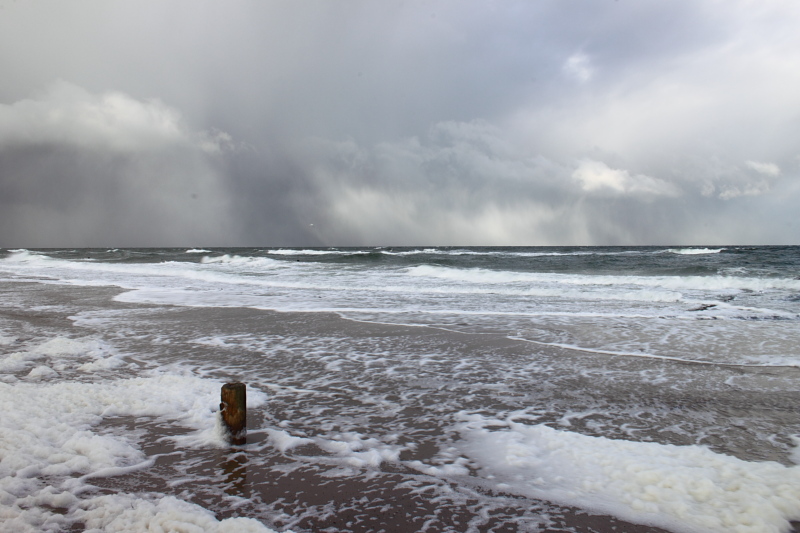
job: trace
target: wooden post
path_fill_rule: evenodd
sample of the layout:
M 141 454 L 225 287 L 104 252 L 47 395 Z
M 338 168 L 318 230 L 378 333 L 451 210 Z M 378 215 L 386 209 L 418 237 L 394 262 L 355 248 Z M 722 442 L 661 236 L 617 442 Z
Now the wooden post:
M 239 445 L 246 443 L 246 387 L 244 383 L 236 382 L 223 385 L 221 391 L 221 401 L 220 408 L 222 419 L 230 435 L 232 444 Z

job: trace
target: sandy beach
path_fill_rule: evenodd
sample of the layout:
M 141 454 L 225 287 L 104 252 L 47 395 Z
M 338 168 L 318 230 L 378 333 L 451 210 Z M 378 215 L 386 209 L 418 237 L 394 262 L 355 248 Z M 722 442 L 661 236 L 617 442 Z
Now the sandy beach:
M 326 313 L 287 313 L 239 308 L 204 309 L 119 303 L 112 300 L 118 289 L 3 282 L 0 326 L 16 338 L 2 347 L 5 354 L 51 338 L 93 338 L 118 347 L 120 361 L 113 369 L 82 372 L 59 371 L 60 377 L 90 383 L 131 378 L 146 369 L 189 373 L 220 382 L 242 381 L 266 394 L 267 401 L 248 412 L 249 442 L 241 448 L 186 444 L 180 438 L 193 430 L 164 416 L 101 416 L 86 430 L 130 442 L 142 451 L 148 463 L 124 472 L 91 476 L 81 498 L 122 492 L 152 499 L 170 495 L 210 510 L 218 520 L 234 517 L 256 518 L 272 528 L 299 531 L 494 531 L 655 532 L 663 529 L 630 523 L 597 511 L 501 491 L 480 477 L 477 464 L 464 460 L 448 475 L 444 458 L 458 455 L 451 423 L 465 412 L 517 417 L 590 435 L 602 425 L 605 435 L 616 424 L 619 439 L 630 439 L 635 426 L 637 438 L 670 444 L 691 444 L 693 439 L 670 429 L 678 419 L 702 422 L 709 412 L 743 420 L 783 419 L 787 425 L 797 424 L 798 394 L 773 394 L 763 388 L 750 393 L 722 391 L 709 386 L 745 376 L 778 383 L 786 375 L 777 370 L 603 357 L 549 348 L 487 332 L 468 334 L 431 327 L 414 327 L 357 322 Z M 754 427 L 736 423 L 724 431 L 708 430 L 707 447 L 748 460 L 789 462 L 779 448 L 751 447 L 747 441 Z M 3 379 L 11 388 L 32 381 L 27 368 Z M 659 386 L 659 375 L 681 375 L 670 388 Z M 659 407 L 660 418 L 634 414 L 647 406 Z M 54 507 L 48 511 L 68 515 L 71 509 Z M 76 521 L 69 530 L 80 531 L 85 525 Z

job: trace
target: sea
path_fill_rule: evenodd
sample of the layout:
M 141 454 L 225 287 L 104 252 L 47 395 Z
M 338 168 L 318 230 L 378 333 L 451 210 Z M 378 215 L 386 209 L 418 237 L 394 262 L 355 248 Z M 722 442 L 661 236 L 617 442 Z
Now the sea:
M 0 249 L 0 531 L 359 532 L 783 532 L 800 530 L 800 246 L 650 246 L 646 247 L 383 247 L 335 248 Z M 247 384 L 247 443 L 230 445 L 219 414 L 220 386 L 233 381 Z

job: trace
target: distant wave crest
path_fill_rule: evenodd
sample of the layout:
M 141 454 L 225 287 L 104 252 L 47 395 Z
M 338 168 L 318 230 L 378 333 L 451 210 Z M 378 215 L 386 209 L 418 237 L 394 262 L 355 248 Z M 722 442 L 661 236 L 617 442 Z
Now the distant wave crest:
M 273 267 L 281 265 L 281 262 L 269 258 L 233 255 L 224 254 L 226 255 L 212 257 L 206 256 L 201 259 L 201 264 L 216 264 L 251 267 Z
M 682 255 L 693 255 L 710 254 L 714 254 L 719 253 L 725 250 L 725 248 L 712 249 L 708 248 L 682 248 L 678 249 L 668 249 L 667 252 Z
M 268 250 L 267 253 L 271 255 L 293 256 L 300 255 L 312 255 L 316 256 L 321 255 L 362 255 L 370 253 L 370 251 L 360 250 L 356 251 L 338 250 L 334 249 L 330 250 L 308 249 L 277 249 L 273 250 Z

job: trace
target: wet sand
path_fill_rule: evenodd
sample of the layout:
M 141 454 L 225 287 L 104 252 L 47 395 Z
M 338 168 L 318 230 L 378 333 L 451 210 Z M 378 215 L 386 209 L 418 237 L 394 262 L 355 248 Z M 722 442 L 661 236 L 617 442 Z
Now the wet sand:
M 170 494 L 212 510 L 220 519 L 238 515 L 256 518 L 273 527 L 305 531 L 492 531 L 657 532 L 662 530 L 526 497 L 494 493 L 479 484 L 430 477 L 408 466 L 413 461 L 431 462 L 454 436 L 441 434 L 448 424 L 440 420 L 456 409 L 505 414 L 530 405 L 539 408 L 539 420 L 557 425 L 566 412 L 598 412 L 572 421 L 570 430 L 630 440 L 622 421 L 638 428 L 641 437 L 664 443 L 696 444 L 694 435 L 668 432 L 673 416 L 687 428 L 708 423 L 708 413 L 748 420 L 767 415 L 797 427 L 798 394 L 743 393 L 706 385 L 757 372 L 746 368 L 709 368 L 666 361 L 623 360 L 542 347 L 492 334 L 459 333 L 436 328 L 360 323 L 321 313 L 281 313 L 248 309 L 198 309 L 127 304 L 111 301 L 118 289 L 1 283 L 0 324 L 23 340 L 36 337 L 101 337 L 123 350 L 127 361 L 148 369 L 177 363 L 222 381 L 240 380 L 265 389 L 271 397 L 265 406 L 248 412 L 248 445 L 226 449 L 183 449 L 167 438 L 187 431 L 161 420 L 110 417 L 92 430 L 101 434 L 130 435 L 155 462 L 150 468 L 122 475 L 91 480 L 98 493 L 119 491 Z M 268 429 L 279 429 L 301 437 L 358 430 L 368 435 L 395 435 L 394 442 L 403 448 L 398 461 L 348 468 L 312 443 L 282 452 L 270 443 Z M 728 427 L 720 422 L 705 429 L 703 445 L 744 459 L 789 462 L 783 447 L 751 446 L 758 426 Z M 217 337 L 263 339 L 272 347 L 268 356 L 251 344 L 217 347 L 196 340 Z M 633 414 L 656 405 L 664 421 Z M 460 359 L 480 362 L 465 374 L 455 370 Z M 666 388 L 659 381 L 665 375 L 677 381 Z M 762 370 L 758 377 L 770 380 L 770 370 Z M 104 379 L 112 375 L 100 373 L 90 379 Z M 68 317 L 80 315 L 79 326 Z M 97 323 L 86 319 L 95 312 Z

